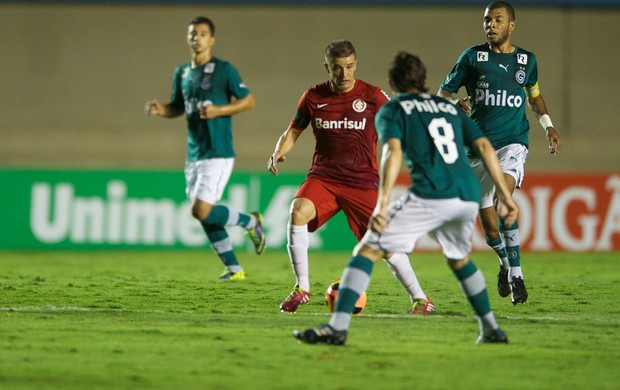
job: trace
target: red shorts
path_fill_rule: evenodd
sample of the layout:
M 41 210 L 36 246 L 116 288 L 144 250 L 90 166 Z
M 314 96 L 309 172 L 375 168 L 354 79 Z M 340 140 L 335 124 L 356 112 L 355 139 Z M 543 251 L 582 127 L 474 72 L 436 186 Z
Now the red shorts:
M 308 231 L 313 233 L 333 217 L 337 213 L 342 210 L 347 218 L 348 224 L 358 241 L 360 240 L 367 230 L 369 219 L 375 207 L 378 195 L 378 189 L 360 189 L 310 178 L 305 180 L 296 193 L 295 198 L 305 197 L 312 201 L 315 207 L 317 215 L 313 220 L 308 223 Z

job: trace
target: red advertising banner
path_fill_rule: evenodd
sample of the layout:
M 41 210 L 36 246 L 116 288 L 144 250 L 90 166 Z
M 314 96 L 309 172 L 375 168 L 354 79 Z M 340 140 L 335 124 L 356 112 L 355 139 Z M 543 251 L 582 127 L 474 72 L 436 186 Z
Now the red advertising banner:
M 541 251 L 620 251 L 620 173 L 597 174 L 585 173 L 572 174 L 568 173 L 528 173 L 520 190 L 516 190 L 514 196 L 520 208 L 519 226 L 520 230 L 520 241 L 522 250 Z M 474 248 L 478 250 L 489 249 L 479 228 L 474 239 Z M 420 243 L 417 249 L 437 249 L 436 245 L 428 239 Z M 399 179 L 399 185 L 408 186 L 409 178 L 403 174 Z

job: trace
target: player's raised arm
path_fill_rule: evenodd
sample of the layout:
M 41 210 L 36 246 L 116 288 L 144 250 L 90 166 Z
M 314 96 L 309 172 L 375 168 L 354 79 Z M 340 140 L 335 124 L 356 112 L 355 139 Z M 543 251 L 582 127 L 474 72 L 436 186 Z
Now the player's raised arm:
M 303 131 L 299 129 L 289 126 L 279 138 L 277 142 L 273 153 L 271 157 L 269 158 L 267 168 L 273 175 L 278 175 L 277 163 L 285 161 L 286 156 L 293 147 L 299 136 Z

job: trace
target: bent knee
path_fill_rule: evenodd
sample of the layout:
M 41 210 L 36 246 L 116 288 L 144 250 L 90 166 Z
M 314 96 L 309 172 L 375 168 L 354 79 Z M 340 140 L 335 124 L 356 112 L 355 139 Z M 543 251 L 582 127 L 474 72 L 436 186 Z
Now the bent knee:
M 304 225 L 308 223 L 315 218 L 316 214 L 316 210 L 313 202 L 306 198 L 295 198 L 291 204 L 290 213 L 290 220 L 293 225 Z

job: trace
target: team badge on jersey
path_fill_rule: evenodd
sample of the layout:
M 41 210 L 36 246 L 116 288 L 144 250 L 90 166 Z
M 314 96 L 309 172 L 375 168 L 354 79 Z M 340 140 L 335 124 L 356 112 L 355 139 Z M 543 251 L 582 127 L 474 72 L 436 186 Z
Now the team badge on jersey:
M 361 99 L 356 99 L 352 104 L 352 106 L 353 110 L 359 113 L 360 113 L 366 110 L 367 107 L 367 103 Z
M 528 61 L 528 55 L 524 53 L 518 53 L 517 56 L 517 63 L 523 65 L 527 65 Z
M 488 52 L 480 51 L 478 51 L 477 54 L 477 61 L 480 62 L 487 62 L 488 60 Z
M 515 80 L 516 80 L 518 84 L 523 85 L 524 82 L 526 77 L 526 73 L 521 69 L 515 73 Z
M 212 79 L 213 75 L 211 74 L 204 74 L 200 85 L 201 89 L 205 90 L 209 90 L 211 87 L 212 83 Z

